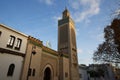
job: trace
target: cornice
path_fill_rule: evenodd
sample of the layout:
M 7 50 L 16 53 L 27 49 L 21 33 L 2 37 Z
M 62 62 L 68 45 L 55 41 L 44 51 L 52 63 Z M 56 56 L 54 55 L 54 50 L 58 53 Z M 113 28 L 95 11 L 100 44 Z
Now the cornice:
M 58 56 L 59 55 L 58 52 L 45 46 L 42 46 L 42 50 L 53 55 Z
M 15 55 L 25 57 L 25 53 L 22 53 L 10 50 L 6 49 L 0 48 L 0 53 L 5 54 L 5 53 Z
M 35 38 L 31 36 L 28 37 L 28 42 L 40 47 L 42 47 L 43 46 L 43 42 L 38 39 Z

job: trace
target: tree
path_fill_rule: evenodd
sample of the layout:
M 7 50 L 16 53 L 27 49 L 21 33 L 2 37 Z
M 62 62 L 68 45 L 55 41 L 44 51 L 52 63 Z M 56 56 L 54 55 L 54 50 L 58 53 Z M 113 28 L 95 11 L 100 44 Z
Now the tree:
M 114 19 L 113 22 L 112 22 L 110 27 L 113 29 L 114 33 L 114 40 L 115 44 L 119 45 L 117 47 L 119 54 L 120 52 L 120 18 L 119 20 L 120 15 L 119 13 L 119 17 Z
M 97 62 L 101 62 L 104 63 L 102 62 L 107 63 L 109 62 L 114 63 L 120 63 L 120 55 L 117 47 L 119 46 L 116 44 L 115 43 L 115 38 L 114 40 L 115 36 L 115 33 L 113 29 L 112 30 L 111 26 L 106 26 L 108 27 L 104 28 L 104 35 L 105 41 L 101 44 L 98 46 L 97 51 L 94 52 L 93 56 L 93 60 Z

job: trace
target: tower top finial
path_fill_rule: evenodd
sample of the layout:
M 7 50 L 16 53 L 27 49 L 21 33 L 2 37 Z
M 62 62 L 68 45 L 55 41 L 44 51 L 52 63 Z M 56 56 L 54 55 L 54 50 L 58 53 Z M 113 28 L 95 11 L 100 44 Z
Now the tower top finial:
M 70 14 L 66 6 L 65 5 L 65 10 L 63 12 L 63 18 L 70 17 Z
M 69 12 L 66 6 L 65 7 L 64 13 L 65 11 Z

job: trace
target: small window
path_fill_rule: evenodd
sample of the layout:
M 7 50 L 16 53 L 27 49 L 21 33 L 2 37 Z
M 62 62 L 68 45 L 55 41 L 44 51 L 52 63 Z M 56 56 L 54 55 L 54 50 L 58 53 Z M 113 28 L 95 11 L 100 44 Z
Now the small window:
M 31 76 L 32 69 L 30 67 L 28 71 L 28 76 Z
M 68 77 L 68 73 L 66 71 L 65 73 L 65 77 Z
M 10 67 L 9 65 L 7 76 L 13 76 L 14 71 L 15 67 L 15 65 L 14 64 L 10 64 Z
M 0 30 L 0 37 L 2 33 Z
M 35 69 L 33 69 L 32 77 L 33 76 L 35 76 Z
M 7 44 L 7 47 L 12 48 L 13 48 L 14 43 L 15 41 L 15 37 L 11 35 L 10 36 L 10 37 Z
M 17 38 L 17 43 L 16 41 L 15 48 L 16 50 L 20 50 L 21 45 L 22 41 L 20 38 Z

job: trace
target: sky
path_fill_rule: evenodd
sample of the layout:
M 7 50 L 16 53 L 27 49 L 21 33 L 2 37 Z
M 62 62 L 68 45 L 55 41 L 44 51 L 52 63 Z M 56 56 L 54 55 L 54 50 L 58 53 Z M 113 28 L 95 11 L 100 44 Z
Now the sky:
M 58 20 L 61 19 L 62 13 L 65 9 L 66 6 L 70 13 L 72 18 L 75 22 L 76 30 L 77 46 L 78 58 L 78 63 L 81 64 L 86 64 L 86 65 L 94 63 L 92 59 L 92 58 L 94 51 L 96 51 L 99 44 L 101 44 L 104 40 L 104 35 L 103 31 L 106 26 L 110 24 L 114 17 L 114 14 L 120 5 L 120 1 L 118 0 L 0 0 L 0 24 L 4 24 L 9 27 L 28 35 L 30 35 L 42 41 L 44 41 L 43 42 L 45 46 L 48 41 L 51 43 L 51 48 L 55 50 L 57 50 L 58 30 Z

